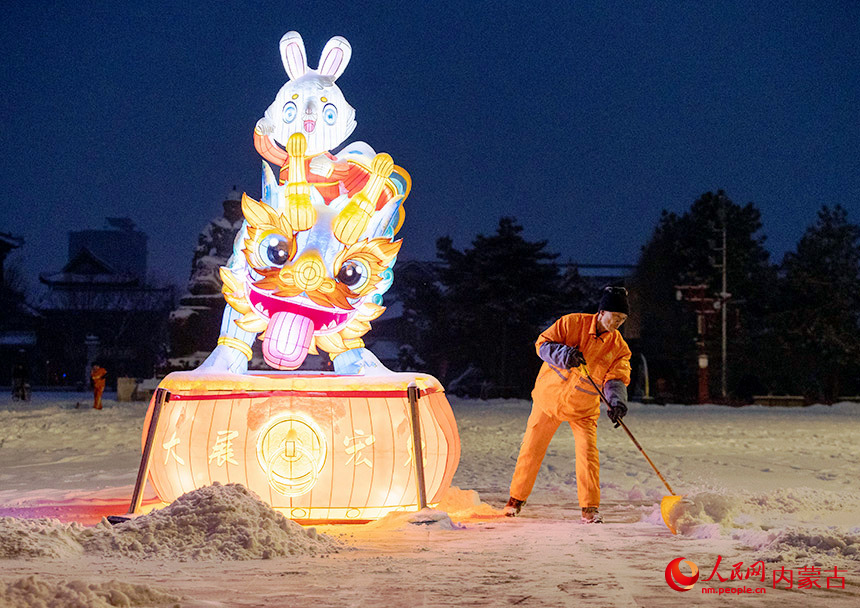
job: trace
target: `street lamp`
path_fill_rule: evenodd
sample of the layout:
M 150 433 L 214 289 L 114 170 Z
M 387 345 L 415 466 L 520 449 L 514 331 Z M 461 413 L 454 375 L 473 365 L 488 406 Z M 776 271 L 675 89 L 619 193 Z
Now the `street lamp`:
M 705 403 L 709 401 L 709 392 L 708 355 L 701 351 L 698 356 L 698 399 L 699 403 Z
M 720 210 L 722 245 L 721 249 L 722 257 L 721 269 L 722 281 L 722 287 L 720 295 L 721 302 L 725 302 L 729 295 L 727 292 L 727 240 L 726 219 L 725 198 L 720 191 L 719 196 L 721 204 Z M 725 401 L 727 391 L 727 306 L 720 306 L 721 318 L 721 353 L 722 357 L 721 374 L 721 395 Z

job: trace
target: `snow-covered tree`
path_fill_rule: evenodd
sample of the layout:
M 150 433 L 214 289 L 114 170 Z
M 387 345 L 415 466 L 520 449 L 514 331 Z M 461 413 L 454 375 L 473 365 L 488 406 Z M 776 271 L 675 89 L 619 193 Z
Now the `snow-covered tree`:
M 241 194 L 234 186 L 223 202 L 223 215 L 210 220 L 200 233 L 193 255 L 191 272 L 188 285 L 189 292 L 194 295 L 213 294 L 221 294 L 221 282 L 218 268 L 225 264 L 233 252 L 234 241 L 244 219 L 241 210 Z
M 860 332 L 860 225 L 849 222 L 846 210 L 838 204 L 834 207 L 823 206 L 814 225 L 808 228 L 794 251 L 785 255 L 781 268 L 780 308 L 774 316 L 774 325 L 778 332 L 783 380 L 793 390 L 817 400 L 832 401 L 848 391 L 855 395 L 860 389 L 860 342 L 857 337 Z
M 455 378 L 472 366 L 475 383 L 494 386 L 495 394 L 528 395 L 541 362 L 534 352 L 534 343 L 539 333 L 563 313 L 580 309 L 583 289 L 574 272 L 563 278 L 555 261 L 557 254 L 546 251 L 546 241 L 529 242 L 522 235 L 523 228 L 514 218 L 502 217 L 494 235 L 477 235 L 469 249 L 457 250 L 447 236 L 437 241 L 437 256 L 440 261 L 434 278 L 415 285 L 405 302 L 414 324 L 424 328 L 416 348 L 433 372 L 444 378 Z
M 651 238 L 643 248 L 631 284 L 636 291 L 641 324 L 641 347 L 648 361 L 653 384 L 659 377 L 665 379 L 672 388 L 673 398 L 690 399 L 695 396 L 698 328 L 694 306 L 677 300 L 677 286 L 705 284 L 708 297 L 718 300 L 722 287 L 722 228 L 726 229 L 727 272 L 728 310 L 728 388 L 731 393 L 749 393 L 754 386 L 763 386 L 764 378 L 759 375 L 760 360 L 756 359 L 758 337 L 767 330 L 762 321 L 770 306 L 776 274 L 764 245 L 760 212 L 752 203 L 741 206 L 731 201 L 723 191 L 702 194 L 685 213 L 679 215 L 664 210 Z M 713 308 L 703 335 L 711 366 L 711 394 L 719 395 L 721 352 L 719 315 Z

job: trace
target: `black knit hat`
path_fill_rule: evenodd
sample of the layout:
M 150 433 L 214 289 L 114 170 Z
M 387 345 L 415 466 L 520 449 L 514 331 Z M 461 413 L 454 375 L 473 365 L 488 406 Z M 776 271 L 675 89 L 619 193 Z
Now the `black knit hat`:
M 627 297 L 627 291 L 625 287 L 609 286 L 605 286 L 603 291 L 599 307 L 599 310 L 622 313 L 629 316 L 629 309 Z

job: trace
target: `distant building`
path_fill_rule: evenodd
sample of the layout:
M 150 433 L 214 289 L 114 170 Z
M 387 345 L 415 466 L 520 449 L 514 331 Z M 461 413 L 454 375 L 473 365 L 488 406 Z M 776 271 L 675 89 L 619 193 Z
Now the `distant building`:
M 105 218 L 110 229 L 73 231 L 69 233 L 68 259 L 73 261 L 83 249 L 87 249 L 99 259 L 107 263 L 114 272 L 132 276 L 142 282 L 146 280 L 147 266 L 147 235 L 135 229 L 133 221 L 128 218 Z
M 40 282 L 49 288 L 37 305 L 41 318 L 38 340 L 39 360 L 38 380 L 47 384 L 86 385 L 89 366 L 96 360 L 109 371 L 109 381 L 115 382 L 117 377 L 127 376 L 143 378 L 152 376 L 159 361 L 165 354 L 167 342 L 167 323 L 173 297 L 172 288 L 156 288 L 147 285 L 145 280 L 147 269 L 146 235 L 134 229 L 134 223 L 126 218 L 108 218 L 109 227 L 103 230 L 87 230 L 69 233 L 69 261 L 61 270 L 40 274 Z
M 0 232 L 0 284 L 5 285 L 5 260 L 11 251 L 21 247 L 24 243 L 23 239 L 7 233 Z

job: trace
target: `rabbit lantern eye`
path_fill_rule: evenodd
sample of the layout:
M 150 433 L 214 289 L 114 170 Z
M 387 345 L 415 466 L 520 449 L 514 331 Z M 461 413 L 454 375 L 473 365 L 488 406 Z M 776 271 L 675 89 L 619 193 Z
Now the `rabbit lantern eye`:
M 274 266 L 282 266 L 289 260 L 290 252 L 290 243 L 287 238 L 279 234 L 271 234 L 264 238 L 259 247 L 260 258 Z
M 337 109 L 333 104 L 329 103 L 324 106 L 322 114 L 324 121 L 329 125 L 333 125 L 337 118 Z
M 351 291 L 356 292 L 362 288 L 368 281 L 370 272 L 368 268 L 358 260 L 347 260 L 341 267 L 337 274 L 337 280 L 348 287 Z
M 289 101 L 284 105 L 283 112 L 283 119 L 285 123 L 290 123 L 294 121 L 297 115 L 297 106 L 293 101 Z

